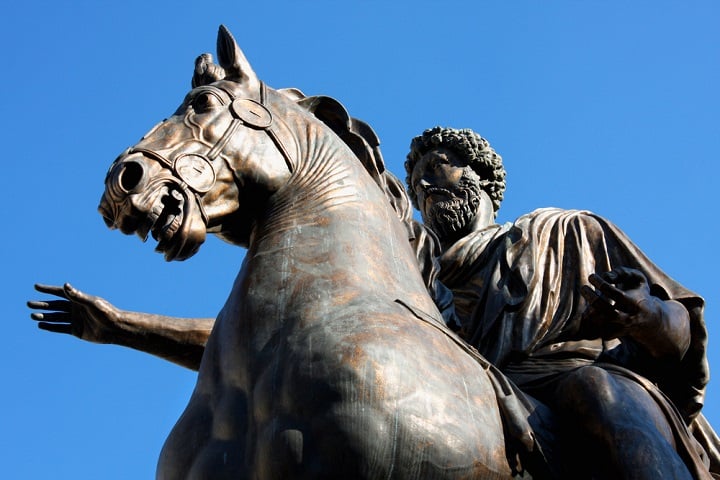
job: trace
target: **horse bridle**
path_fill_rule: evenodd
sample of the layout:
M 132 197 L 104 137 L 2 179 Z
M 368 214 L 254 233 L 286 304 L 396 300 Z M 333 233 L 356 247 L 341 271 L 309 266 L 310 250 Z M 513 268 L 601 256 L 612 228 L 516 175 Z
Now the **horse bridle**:
M 213 187 L 216 177 L 214 163 L 234 134 L 241 125 L 266 132 L 283 157 L 290 172 L 294 172 L 294 162 L 287 149 L 281 140 L 271 112 L 267 106 L 267 86 L 260 81 L 260 90 L 259 101 L 248 98 L 236 98 L 233 93 L 221 87 L 209 85 L 200 87 L 195 90 L 212 92 L 217 98 L 227 97 L 229 104 L 229 109 L 232 116 L 232 121 L 218 140 L 206 153 L 181 153 L 171 158 L 167 158 L 159 152 L 149 149 L 140 147 L 132 147 L 123 156 L 138 153 L 148 156 L 158 161 L 170 169 L 181 182 L 181 186 L 189 189 L 200 198 Z

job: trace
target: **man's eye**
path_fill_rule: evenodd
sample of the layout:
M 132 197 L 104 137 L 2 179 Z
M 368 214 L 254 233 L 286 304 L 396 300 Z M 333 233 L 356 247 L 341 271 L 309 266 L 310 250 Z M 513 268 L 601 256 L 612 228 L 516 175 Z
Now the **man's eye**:
M 433 169 L 437 170 L 438 169 L 439 169 L 448 163 L 448 162 L 441 159 L 439 159 L 434 162 L 433 163 Z

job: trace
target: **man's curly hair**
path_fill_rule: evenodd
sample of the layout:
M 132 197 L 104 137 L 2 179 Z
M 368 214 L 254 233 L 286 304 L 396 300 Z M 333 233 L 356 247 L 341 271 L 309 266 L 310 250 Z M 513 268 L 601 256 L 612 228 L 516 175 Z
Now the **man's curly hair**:
M 501 156 L 494 151 L 488 141 L 470 129 L 458 129 L 437 127 L 426 130 L 419 136 L 413 138 L 405 165 L 407 175 L 406 180 L 408 191 L 414 207 L 418 208 L 416 195 L 411 183 L 411 175 L 418 160 L 430 150 L 441 147 L 456 152 L 460 157 L 480 178 L 480 186 L 489 196 L 493 203 L 495 213 L 499 209 L 506 185 L 505 179 L 506 175 Z

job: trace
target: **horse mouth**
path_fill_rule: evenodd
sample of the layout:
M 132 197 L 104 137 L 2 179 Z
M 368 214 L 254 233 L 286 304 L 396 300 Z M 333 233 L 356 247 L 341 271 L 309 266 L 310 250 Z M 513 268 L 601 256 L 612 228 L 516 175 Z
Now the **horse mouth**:
M 167 261 L 184 260 L 196 253 L 205 238 L 205 228 L 204 221 L 192 218 L 198 213 L 194 205 L 192 194 L 173 181 L 159 180 L 159 184 L 140 193 L 128 196 L 118 203 L 111 202 L 106 193 L 101 201 L 99 209 L 109 228 L 117 228 L 125 234 L 136 234 L 144 243 L 150 235 L 157 243 L 155 251 L 164 255 Z
M 166 185 L 161 188 L 154 204 L 149 212 L 145 230 L 137 232 L 143 240 L 147 239 L 148 231 L 152 236 L 158 243 L 155 251 L 164 252 L 167 250 L 176 234 L 180 229 L 183 219 L 183 209 L 185 202 L 184 196 L 176 189 Z
M 204 223 L 202 227 L 202 240 L 196 242 L 198 236 L 194 231 L 192 216 L 193 204 L 191 194 L 173 182 L 163 184 L 153 193 L 147 216 L 145 221 L 136 233 L 145 242 L 149 234 L 157 243 L 155 251 L 164 255 L 167 261 L 186 259 L 196 253 L 204 237 Z

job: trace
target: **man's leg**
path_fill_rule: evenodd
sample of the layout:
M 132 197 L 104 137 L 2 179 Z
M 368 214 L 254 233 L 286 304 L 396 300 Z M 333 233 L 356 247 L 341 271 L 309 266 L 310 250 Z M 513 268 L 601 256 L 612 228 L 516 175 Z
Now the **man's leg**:
M 660 409 L 644 388 L 630 379 L 613 374 L 599 367 L 585 366 L 566 374 L 558 383 L 551 398 L 546 399 L 568 427 L 568 434 L 574 431 L 578 439 L 584 439 L 580 455 L 594 465 L 595 470 L 606 471 L 611 478 L 624 479 L 690 479 L 691 475 L 676 451 L 671 428 Z

